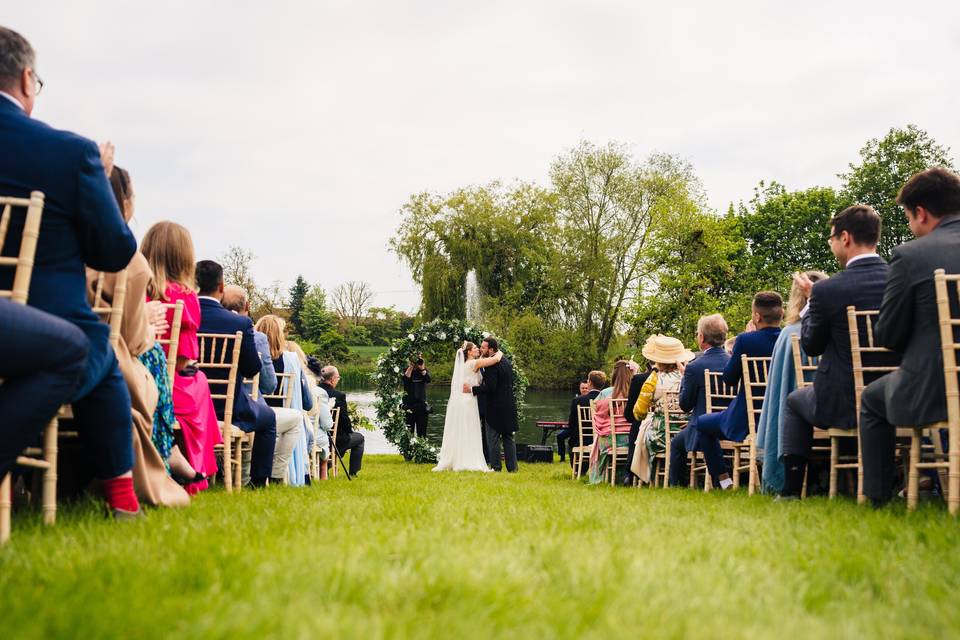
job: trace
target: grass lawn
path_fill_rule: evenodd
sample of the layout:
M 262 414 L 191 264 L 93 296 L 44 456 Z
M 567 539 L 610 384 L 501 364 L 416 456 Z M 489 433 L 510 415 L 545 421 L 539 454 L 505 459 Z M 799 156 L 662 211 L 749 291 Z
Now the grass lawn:
M 383 346 L 349 346 L 349 351 L 353 354 L 369 360 L 375 360 L 389 349 L 389 347 Z
M 0 636 L 6 638 L 107 637 L 224 638 L 400 638 L 701 637 L 758 638 L 955 636 L 960 630 L 960 525 L 935 504 L 908 516 L 900 505 L 878 513 L 846 501 L 779 504 L 766 497 L 673 490 L 638 490 L 580 486 L 569 479 L 566 465 L 523 465 L 519 474 L 436 474 L 393 457 L 370 456 L 361 479 L 349 483 L 344 477 L 304 489 L 280 487 L 233 496 L 216 491 L 200 496 L 188 510 L 151 511 L 146 521 L 129 524 L 108 523 L 90 503 L 64 509 L 54 529 L 41 529 L 38 516 L 15 517 L 12 543 L 0 550 Z

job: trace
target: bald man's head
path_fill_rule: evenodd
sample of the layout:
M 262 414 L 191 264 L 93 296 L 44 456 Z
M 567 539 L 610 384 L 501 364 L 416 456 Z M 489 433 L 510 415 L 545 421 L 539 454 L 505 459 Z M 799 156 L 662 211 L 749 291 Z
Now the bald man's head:
M 321 381 L 333 387 L 336 387 L 340 377 L 337 367 L 329 365 L 322 368 L 321 373 Z
M 241 287 L 237 285 L 225 285 L 223 293 L 222 304 L 224 308 L 245 316 L 249 314 L 249 302 L 246 291 Z

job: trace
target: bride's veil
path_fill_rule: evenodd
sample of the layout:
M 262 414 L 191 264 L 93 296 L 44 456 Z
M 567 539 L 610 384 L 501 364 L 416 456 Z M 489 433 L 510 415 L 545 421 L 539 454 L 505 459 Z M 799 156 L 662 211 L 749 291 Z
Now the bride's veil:
M 463 396 L 463 392 L 462 388 L 464 381 L 466 367 L 465 366 L 463 348 L 457 349 L 451 382 L 451 388 L 449 401 L 452 402 L 456 399 Z

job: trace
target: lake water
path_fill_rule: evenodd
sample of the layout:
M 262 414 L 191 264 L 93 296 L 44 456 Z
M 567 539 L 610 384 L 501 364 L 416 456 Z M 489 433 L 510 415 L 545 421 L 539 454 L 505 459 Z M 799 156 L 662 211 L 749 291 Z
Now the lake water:
M 541 430 L 536 427 L 536 421 L 567 421 L 572 394 L 558 391 L 549 391 L 528 389 L 523 411 L 524 416 L 516 440 L 518 444 L 539 444 L 541 440 Z M 449 385 L 432 385 L 427 386 L 429 402 L 434 409 L 428 424 L 428 439 L 437 447 L 441 445 L 445 410 L 450 392 Z M 347 395 L 349 401 L 355 402 L 372 421 L 377 421 L 373 404 L 376 399 L 375 392 L 368 388 L 352 388 L 346 387 L 342 389 Z M 386 441 L 381 431 L 372 433 L 367 432 L 366 452 L 374 454 L 381 453 L 393 453 L 397 451 Z M 555 444 L 555 439 L 551 436 L 547 444 Z

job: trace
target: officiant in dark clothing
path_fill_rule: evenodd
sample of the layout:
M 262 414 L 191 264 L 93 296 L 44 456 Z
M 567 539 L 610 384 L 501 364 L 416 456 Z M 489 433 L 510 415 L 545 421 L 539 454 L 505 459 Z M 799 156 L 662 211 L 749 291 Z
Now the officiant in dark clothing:
M 402 401 L 408 430 L 415 433 L 418 438 L 426 437 L 429 411 L 426 386 L 431 380 L 422 357 L 418 358 L 410 363 L 403 376 L 404 396 Z

